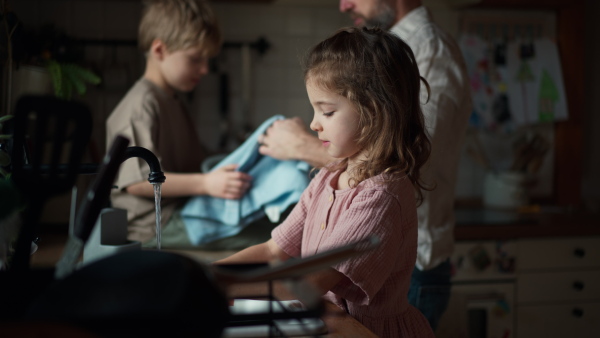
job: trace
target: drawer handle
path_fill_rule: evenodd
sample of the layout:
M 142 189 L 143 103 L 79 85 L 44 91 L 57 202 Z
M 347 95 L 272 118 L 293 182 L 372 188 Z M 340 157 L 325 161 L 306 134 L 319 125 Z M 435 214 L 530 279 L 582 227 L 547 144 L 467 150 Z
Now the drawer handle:
M 580 248 L 578 248 L 574 250 L 574 254 L 576 257 L 583 258 L 585 255 L 585 250 Z
M 577 318 L 579 318 L 583 317 L 583 310 L 579 308 L 576 308 L 572 310 L 572 315 Z
M 577 290 L 578 291 L 580 291 L 584 289 L 584 283 L 579 281 L 577 281 L 573 283 L 573 288 Z

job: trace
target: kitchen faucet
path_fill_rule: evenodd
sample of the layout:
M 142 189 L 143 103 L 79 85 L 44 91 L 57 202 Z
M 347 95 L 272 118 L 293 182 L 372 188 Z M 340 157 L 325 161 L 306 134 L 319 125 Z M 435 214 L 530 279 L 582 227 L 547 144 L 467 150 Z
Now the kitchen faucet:
M 69 274 L 74 270 L 85 243 L 87 242 L 102 208 L 108 203 L 111 189 L 121 163 L 130 158 L 135 157 L 139 157 L 146 161 L 150 168 L 150 172 L 148 180 L 151 184 L 163 183 L 166 179 L 161 169 L 160 163 L 154 154 L 146 148 L 135 146 L 128 147 L 129 139 L 119 135 L 115 139 L 111 147 L 105 156 L 99 168 L 98 174 L 95 181 L 90 186 L 76 217 L 73 232 L 69 237 L 62 256 L 57 265 L 55 276 L 58 278 L 62 278 Z
M 160 183 L 164 183 L 166 179 L 161 169 L 161 166 L 156 156 L 152 152 L 145 148 L 137 146 L 131 146 L 126 149 L 122 162 L 130 158 L 135 157 L 141 158 L 146 161 L 150 168 L 150 172 L 148 180 L 151 184 Z

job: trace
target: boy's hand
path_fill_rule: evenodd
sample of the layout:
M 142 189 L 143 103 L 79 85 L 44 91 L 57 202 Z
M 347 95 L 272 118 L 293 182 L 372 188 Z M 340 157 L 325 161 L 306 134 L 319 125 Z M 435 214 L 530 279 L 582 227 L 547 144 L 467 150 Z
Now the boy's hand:
M 246 173 L 235 171 L 238 165 L 236 164 L 229 164 L 206 174 L 206 190 L 209 196 L 227 199 L 238 199 L 242 197 L 250 186 L 252 177 Z

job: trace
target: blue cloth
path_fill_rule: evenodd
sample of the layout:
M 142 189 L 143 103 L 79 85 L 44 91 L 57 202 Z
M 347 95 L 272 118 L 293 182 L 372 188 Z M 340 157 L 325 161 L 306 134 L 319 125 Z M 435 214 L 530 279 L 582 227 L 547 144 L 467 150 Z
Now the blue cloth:
M 254 133 L 239 147 L 232 153 L 216 165 L 212 170 L 216 169 L 228 164 L 239 164 L 238 170 L 247 173 L 253 177 L 252 186 L 244 196 L 238 200 L 221 199 L 208 196 L 200 196 L 192 197 L 185 205 L 181 212 L 191 243 L 195 245 L 205 244 L 218 239 L 236 235 L 244 228 L 254 221 L 265 216 L 265 209 L 279 209 L 281 213 L 290 205 L 297 202 L 309 183 L 309 171 L 310 167 L 308 163 L 294 160 L 282 161 L 266 156 L 261 155 L 258 151 L 259 145 L 257 139 L 276 120 L 286 118 L 281 115 L 275 115 L 260 125 Z
M 433 269 L 421 271 L 416 266 L 412 272 L 410 288 L 408 295 L 409 303 L 419 309 L 428 320 L 433 330 L 435 331 L 442 316 L 446 310 L 449 302 L 451 287 L 451 273 L 452 267 L 450 261 L 448 259 Z

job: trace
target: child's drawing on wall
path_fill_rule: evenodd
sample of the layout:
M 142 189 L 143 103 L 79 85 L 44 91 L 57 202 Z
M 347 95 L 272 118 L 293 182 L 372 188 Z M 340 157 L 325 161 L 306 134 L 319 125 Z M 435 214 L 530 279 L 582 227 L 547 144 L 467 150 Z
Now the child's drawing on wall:
M 518 125 L 528 125 L 567 119 L 568 115 L 560 62 L 556 43 L 546 38 L 534 39 L 530 46 L 532 50 L 530 54 L 524 53 L 524 44 L 519 41 L 514 41 L 509 44 L 508 64 L 509 72 L 509 86 L 510 108 Z
M 519 127 L 554 121 L 567 119 L 568 115 L 559 57 L 556 44 L 548 38 L 522 39 L 518 38 L 509 40 L 497 39 L 485 39 L 477 35 L 465 34 L 458 40 L 466 61 L 471 83 L 473 99 L 473 111 L 470 122 L 471 126 L 482 130 L 508 133 L 513 132 Z
M 489 42 L 476 35 L 466 35 L 460 38 L 459 43 L 466 61 L 471 83 L 473 99 L 473 111 L 470 122 L 472 126 L 480 129 L 493 131 L 502 130 L 512 130 L 513 126 L 506 83 L 507 74 L 506 61 L 506 45 L 503 41 Z

